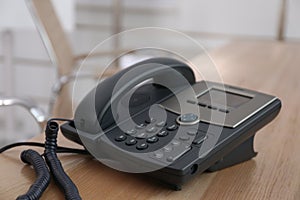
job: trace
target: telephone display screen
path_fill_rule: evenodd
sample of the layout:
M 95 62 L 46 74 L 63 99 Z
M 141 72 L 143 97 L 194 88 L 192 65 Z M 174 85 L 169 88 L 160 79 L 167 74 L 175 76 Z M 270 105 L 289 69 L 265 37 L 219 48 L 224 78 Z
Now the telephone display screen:
M 198 96 L 198 100 L 199 102 L 208 103 L 212 103 L 217 104 L 228 107 L 237 108 L 244 104 L 253 98 L 251 97 L 239 94 L 226 91 L 224 91 L 217 89 L 213 88 L 211 89 L 199 97 Z M 226 102 L 225 100 L 226 97 Z

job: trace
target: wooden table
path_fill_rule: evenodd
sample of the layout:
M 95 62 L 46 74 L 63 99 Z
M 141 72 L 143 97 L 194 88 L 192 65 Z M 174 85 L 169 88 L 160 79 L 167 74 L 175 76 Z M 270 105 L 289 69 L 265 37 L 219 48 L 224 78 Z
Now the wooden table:
M 236 42 L 216 50 L 210 54 L 217 65 L 225 83 L 265 92 L 277 96 L 282 100 L 283 106 L 280 114 L 271 124 L 259 131 L 255 138 L 255 149 L 259 152 L 257 157 L 249 161 L 218 172 L 200 174 L 183 186 L 182 191 L 173 191 L 154 182 L 143 176 L 118 172 L 105 166 L 88 156 L 78 155 L 60 155 L 61 160 L 67 172 L 77 185 L 83 199 L 206 199 L 281 199 L 300 199 L 300 105 L 300 44 L 267 42 Z M 35 175 L 32 168 L 23 164 L 19 159 L 19 154 L 23 148 L 15 148 L 0 155 L 0 169 L 1 173 L 0 184 L 0 199 L 13 199 L 27 190 L 30 184 L 34 181 Z M 63 195 L 52 182 L 50 186 L 41 199 L 63 199 Z M 62 145 L 76 146 L 61 137 L 58 142 Z M 42 141 L 43 136 L 33 139 Z

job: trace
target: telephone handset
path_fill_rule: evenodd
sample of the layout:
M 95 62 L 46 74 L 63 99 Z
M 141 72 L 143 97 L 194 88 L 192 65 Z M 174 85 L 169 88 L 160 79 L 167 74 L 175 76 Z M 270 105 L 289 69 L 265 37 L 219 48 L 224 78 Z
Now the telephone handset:
M 157 178 L 177 190 L 181 188 L 182 184 L 195 174 L 206 170 L 215 171 L 250 159 L 256 155 L 253 149 L 253 138 L 257 131 L 278 115 L 282 104 L 279 99 L 273 96 L 249 90 L 207 81 L 195 82 L 195 77 L 193 71 L 186 63 L 170 58 L 154 58 L 143 61 L 123 70 L 111 77 L 104 80 L 91 90 L 78 106 L 75 113 L 74 122 L 61 125 L 62 132 L 67 138 L 85 146 L 92 155 L 112 167 L 129 172 L 144 172 L 149 175 Z

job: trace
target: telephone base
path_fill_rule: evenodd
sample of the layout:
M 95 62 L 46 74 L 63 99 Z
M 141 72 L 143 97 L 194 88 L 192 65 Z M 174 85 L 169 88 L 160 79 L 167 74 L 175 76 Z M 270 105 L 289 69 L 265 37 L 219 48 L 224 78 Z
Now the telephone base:
M 210 172 L 214 172 L 231 166 L 244 162 L 248 160 L 249 160 L 257 155 L 257 152 L 254 151 L 253 142 L 254 144 L 254 136 L 256 135 L 254 135 L 248 139 L 244 142 L 238 146 L 220 160 L 206 170 L 206 171 Z

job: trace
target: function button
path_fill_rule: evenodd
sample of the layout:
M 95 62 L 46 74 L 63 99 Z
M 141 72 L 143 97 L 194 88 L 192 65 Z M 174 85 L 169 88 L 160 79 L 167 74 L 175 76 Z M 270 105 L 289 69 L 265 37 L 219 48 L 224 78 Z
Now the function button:
M 196 104 L 196 101 L 191 100 L 187 100 L 187 103 L 194 104 Z
M 146 129 L 146 132 L 151 133 L 153 133 L 157 131 L 157 128 L 155 127 L 150 127 Z
M 201 135 L 201 136 L 195 139 L 192 143 L 195 144 L 201 144 L 205 139 L 206 141 L 207 137 L 206 135 Z
M 188 130 L 187 133 L 188 135 L 193 136 L 197 135 L 197 130 Z
M 148 144 L 144 143 L 140 143 L 142 144 L 138 144 L 136 147 L 136 149 L 141 150 L 147 149 L 148 148 Z
M 135 136 L 135 137 L 139 139 L 142 139 L 147 137 L 147 134 L 143 132 L 138 134 Z
M 195 114 L 192 113 L 189 113 L 181 115 L 179 120 L 182 122 L 194 122 L 198 120 L 198 116 Z
M 155 136 L 153 136 L 149 138 L 148 137 L 146 141 L 149 143 L 156 143 L 159 139 Z
M 146 119 L 145 122 L 146 123 L 148 124 L 153 123 L 156 121 L 154 118 L 148 118 L 150 119 Z
M 159 150 L 158 152 L 154 152 L 154 154 L 153 154 L 155 158 L 161 158 L 165 155 L 161 152 Z
M 166 152 L 168 152 L 172 151 L 173 147 L 172 149 L 172 146 L 168 145 L 164 147 L 163 146 L 163 150 Z
M 127 137 L 124 135 L 120 135 L 116 137 L 115 140 L 116 141 L 120 142 L 126 140 Z
M 163 127 L 167 124 L 166 123 L 165 121 L 161 121 L 155 124 L 157 125 L 155 126 L 159 127 Z
M 188 141 L 190 138 L 191 137 L 185 136 L 180 136 L 179 139 L 183 141 Z
M 126 145 L 131 146 L 136 144 L 137 142 L 137 140 L 133 138 L 134 139 L 127 140 L 125 143 Z
M 168 135 L 168 132 L 164 130 L 160 131 L 157 135 L 159 137 L 164 137 Z
M 137 133 L 138 132 L 134 129 L 130 129 L 132 130 L 128 130 L 125 132 L 129 135 L 133 135 Z
M 172 156 L 169 156 L 169 158 L 168 156 L 166 160 L 169 162 L 174 162 L 175 160 L 176 159 Z
M 219 110 L 220 112 L 229 113 L 229 110 L 221 108 L 219 108 Z
M 166 129 L 170 131 L 174 131 L 179 127 L 175 124 L 168 126 Z
M 199 102 L 198 101 L 198 105 L 202 107 L 206 107 L 207 105 L 203 103 Z
M 170 143 L 175 146 L 181 145 L 180 144 L 180 142 L 178 140 L 174 140 Z
M 146 127 L 146 125 L 142 123 L 140 124 L 135 126 L 137 130 L 138 129 L 142 129 Z
M 208 108 L 213 110 L 217 110 L 217 107 L 216 106 L 208 105 Z

